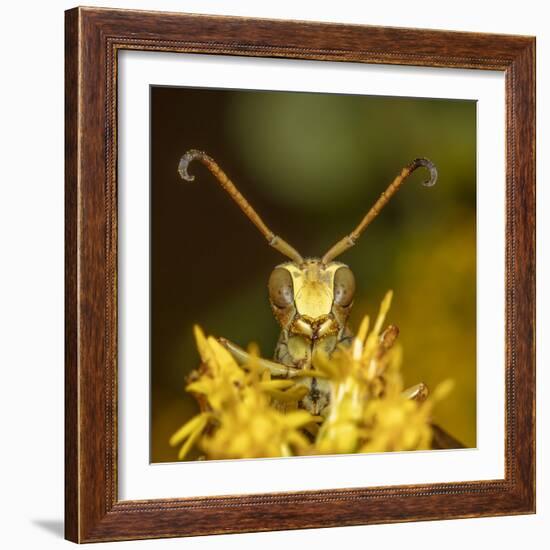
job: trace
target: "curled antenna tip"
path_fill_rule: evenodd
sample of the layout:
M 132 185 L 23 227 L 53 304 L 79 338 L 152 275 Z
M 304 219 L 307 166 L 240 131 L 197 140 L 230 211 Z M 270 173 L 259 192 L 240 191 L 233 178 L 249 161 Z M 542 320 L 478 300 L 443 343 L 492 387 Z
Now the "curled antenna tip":
M 187 181 L 194 181 L 195 176 L 189 174 L 188 171 L 189 164 L 195 159 L 200 156 L 205 154 L 200 151 L 192 149 L 186 152 L 181 158 L 178 167 L 178 172 L 181 178 Z
M 433 162 L 426 158 L 418 158 L 413 161 L 412 165 L 412 169 L 414 170 L 419 167 L 424 167 L 428 169 L 430 173 L 430 179 L 424 181 L 422 185 L 429 187 L 433 186 L 436 184 L 438 177 L 438 172 L 436 167 Z

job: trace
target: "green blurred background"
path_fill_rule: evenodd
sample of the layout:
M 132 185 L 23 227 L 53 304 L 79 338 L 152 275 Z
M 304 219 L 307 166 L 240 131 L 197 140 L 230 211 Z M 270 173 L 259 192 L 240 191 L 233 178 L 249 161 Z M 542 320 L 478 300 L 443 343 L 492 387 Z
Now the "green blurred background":
M 439 181 L 433 189 L 420 186 L 427 173 L 418 169 L 363 235 L 356 246 L 339 258 L 353 269 L 358 285 L 350 324 L 355 330 L 363 314 L 375 315 L 386 290 L 394 289 L 394 301 L 387 321 L 398 325 L 404 354 L 403 373 L 407 386 L 423 381 L 431 388 L 449 377 L 457 383 L 452 394 L 435 409 L 435 421 L 468 446 L 476 445 L 476 105 L 474 101 L 161 87 L 151 86 L 151 379 L 152 387 L 151 462 L 176 461 L 177 450 L 168 445 L 169 436 L 198 410 L 195 401 L 184 392 L 185 378 L 199 363 L 192 335 L 192 324 L 199 323 L 207 333 L 226 337 L 241 345 L 257 341 L 264 356 L 271 358 L 279 331 L 267 300 L 267 281 L 272 268 L 286 259 L 274 251 L 199 162 L 189 168 L 197 180 L 184 184 L 176 171 L 181 155 L 190 148 L 203 149 L 216 160 L 274 231 L 307 256 L 321 256 L 336 240 L 349 233 L 399 171 L 415 157 L 429 157 L 439 168 Z

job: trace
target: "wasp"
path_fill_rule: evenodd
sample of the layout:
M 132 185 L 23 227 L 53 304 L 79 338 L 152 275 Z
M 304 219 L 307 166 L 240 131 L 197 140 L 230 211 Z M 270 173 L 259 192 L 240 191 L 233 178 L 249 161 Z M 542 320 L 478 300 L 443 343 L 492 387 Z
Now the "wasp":
M 280 378 L 293 378 L 298 384 L 306 386 L 307 392 L 298 405 L 314 415 L 326 416 L 330 402 L 330 382 L 326 379 L 315 375 L 315 353 L 321 351 L 330 356 L 337 346 L 349 346 L 354 336 L 347 323 L 354 299 L 356 288 L 355 276 L 349 266 L 335 259 L 355 245 L 360 236 L 415 170 L 422 167 L 428 170 L 430 178 L 422 183 L 428 187 L 435 185 L 438 175 L 436 166 L 427 158 L 417 158 L 403 168 L 353 230 L 338 241 L 321 257 L 305 258 L 291 245 L 271 230 L 215 161 L 203 151 L 193 149 L 186 152 L 180 159 L 178 173 L 185 181 L 192 181 L 196 178 L 188 172 L 190 162 L 198 161 L 204 165 L 265 238 L 269 245 L 290 260 L 276 266 L 270 275 L 268 283 L 269 302 L 275 318 L 282 327 L 272 360 L 264 358 L 257 359 L 261 368 L 269 370 L 272 376 Z M 219 338 L 220 343 L 227 349 L 239 364 L 247 364 L 251 359 L 249 353 L 238 345 L 224 338 Z M 427 397 L 427 387 L 421 382 L 405 391 L 407 397 L 421 401 Z M 395 340 L 398 327 L 390 326 L 388 336 Z

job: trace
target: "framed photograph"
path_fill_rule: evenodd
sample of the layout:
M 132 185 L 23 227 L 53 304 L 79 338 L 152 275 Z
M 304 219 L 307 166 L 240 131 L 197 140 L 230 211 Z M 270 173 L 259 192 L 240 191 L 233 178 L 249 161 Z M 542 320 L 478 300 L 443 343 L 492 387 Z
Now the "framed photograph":
M 535 39 L 531 37 L 89 8 L 66 11 L 66 537 L 74 543 L 534 513 L 535 507 Z

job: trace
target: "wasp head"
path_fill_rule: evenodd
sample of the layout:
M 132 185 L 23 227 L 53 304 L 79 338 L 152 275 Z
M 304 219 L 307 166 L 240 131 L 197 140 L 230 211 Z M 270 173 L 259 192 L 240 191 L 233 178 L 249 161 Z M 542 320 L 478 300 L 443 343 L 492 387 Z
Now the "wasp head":
M 314 340 L 338 333 L 345 325 L 352 305 L 355 288 L 355 281 L 352 271 L 344 264 L 333 260 L 353 246 L 369 224 L 373 221 L 395 193 L 416 169 L 423 167 L 429 171 L 430 177 L 423 185 L 434 186 L 438 176 L 436 167 L 429 159 L 417 158 L 404 167 L 362 219 L 354 230 L 335 243 L 321 258 L 304 259 L 298 251 L 282 238 L 273 233 L 228 177 L 213 159 L 202 151 L 192 149 L 186 152 L 181 158 L 178 169 L 181 178 L 190 182 L 195 178 L 188 173 L 189 164 L 194 160 L 201 161 L 215 177 L 219 183 L 266 239 L 270 245 L 291 260 L 276 267 L 271 274 L 268 285 L 270 302 L 275 316 L 284 330 Z
M 323 263 L 319 258 L 305 259 L 303 263 L 287 262 L 276 267 L 271 274 L 268 285 L 270 303 L 274 314 L 281 327 L 295 334 L 314 340 L 333 334 L 337 334 L 345 325 L 352 306 L 355 289 L 355 280 L 352 272 L 345 264 L 338 262 Z

